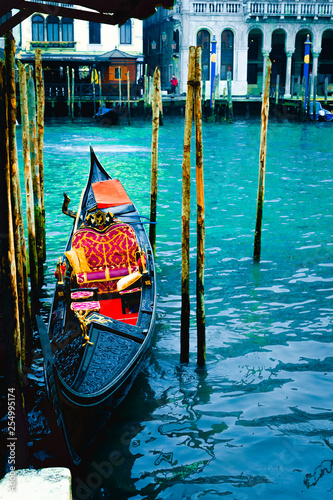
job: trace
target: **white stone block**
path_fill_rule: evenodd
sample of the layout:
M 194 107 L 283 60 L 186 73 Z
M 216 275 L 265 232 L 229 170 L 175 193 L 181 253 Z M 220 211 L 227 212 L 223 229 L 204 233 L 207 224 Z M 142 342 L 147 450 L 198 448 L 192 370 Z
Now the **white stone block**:
M 69 469 L 61 467 L 53 467 L 55 468 L 33 469 L 25 469 L 15 470 L 7 473 L 4 478 L 0 481 L 0 500 L 72 500 L 71 485 L 71 473 Z

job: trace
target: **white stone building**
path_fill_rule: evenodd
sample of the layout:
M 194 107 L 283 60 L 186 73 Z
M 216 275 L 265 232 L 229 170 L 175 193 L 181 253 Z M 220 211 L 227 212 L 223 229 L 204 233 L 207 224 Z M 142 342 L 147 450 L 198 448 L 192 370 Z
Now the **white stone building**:
M 176 74 L 179 81 L 179 93 L 186 92 L 188 51 L 190 45 L 202 46 L 202 79 L 206 81 L 206 95 L 210 93 L 211 51 L 212 40 L 216 39 L 216 73 L 218 77 L 219 92 L 221 96 L 227 83 L 227 71 L 231 72 L 233 95 L 244 96 L 250 94 L 260 95 L 263 88 L 263 73 L 268 55 L 272 61 L 272 71 L 271 84 L 275 84 L 278 75 L 286 97 L 295 92 L 297 80 L 303 76 L 304 43 L 309 33 L 311 44 L 310 72 L 317 76 L 318 94 L 322 93 L 325 79 L 332 87 L 333 79 L 333 0 L 263 0 L 259 1 L 247 0 L 203 0 L 199 1 L 177 0 L 173 10 L 162 9 L 154 16 L 144 22 L 144 49 L 147 56 L 147 61 L 151 68 L 156 64 L 161 66 L 163 87 L 167 88 L 171 72 Z M 171 42 L 175 48 L 170 51 Z M 162 35 L 165 41 L 160 40 Z

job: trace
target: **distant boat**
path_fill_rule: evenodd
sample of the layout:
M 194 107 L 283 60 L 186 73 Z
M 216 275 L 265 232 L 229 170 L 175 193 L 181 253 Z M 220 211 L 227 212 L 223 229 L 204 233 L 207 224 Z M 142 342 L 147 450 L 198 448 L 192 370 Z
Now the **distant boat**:
M 62 210 L 76 219 L 67 244 L 64 261 L 57 264 L 56 283 L 48 330 L 39 316 L 37 320 L 44 358 L 44 368 L 49 397 L 52 402 L 74 463 L 78 464 L 84 451 L 93 441 L 114 410 L 125 397 L 141 367 L 150 346 L 155 326 L 156 302 L 155 267 L 151 246 L 140 215 L 119 180 L 111 178 L 103 168 L 91 148 L 91 167 L 88 183 L 82 194 L 81 202 L 78 213 Z
M 333 121 L 333 113 L 330 111 L 323 108 L 320 102 L 316 101 L 316 111 L 315 120 L 318 121 Z M 312 120 L 314 119 L 313 114 L 313 103 L 311 100 L 309 110 L 310 119 Z
M 117 108 L 108 108 L 104 105 L 103 105 L 94 116 L 94 120 L 102 125 L 116 125 L 119 121 L 119 112 Z

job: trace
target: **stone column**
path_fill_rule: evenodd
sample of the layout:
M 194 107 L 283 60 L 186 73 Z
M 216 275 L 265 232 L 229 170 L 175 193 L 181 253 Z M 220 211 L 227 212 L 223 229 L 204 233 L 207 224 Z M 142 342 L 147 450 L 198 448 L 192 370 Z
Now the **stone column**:
M 247 77 L 248 55 L 248 48 L 245 49 L 236 49 L 235 54 L 236 55 L 235 59 L 236 65 L 233 78 L 234 82 L 234 85 L 237 85 L 236 93 L 239 95 L 247 95 Z
M 313 52 L 312 72 L 311 89 L 310 98 L 314 97 L 313 96 L 314 90 L 314 82 L 316 75 L 317 77 L 318 69 L 318 57 L 319 59 L 320 52 Z
M 291 74 L 292 62 L 292 58 L 293 52 L 289 51 L 287 53 L 286 78 L 285 85 L 285 92 L 284 97 L 287 98 L 291 98 Z

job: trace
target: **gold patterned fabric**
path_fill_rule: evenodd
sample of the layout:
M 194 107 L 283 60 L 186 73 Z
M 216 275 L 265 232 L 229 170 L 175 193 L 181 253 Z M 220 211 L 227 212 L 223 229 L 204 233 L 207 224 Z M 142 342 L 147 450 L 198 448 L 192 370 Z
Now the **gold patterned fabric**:
M 123 223 L 113 224 L 107 231 L 102 233 L 90 228 L 81 228 L 74 234 L 72 242 L 72 248 L 80 248 L 84 249 L 86 259 L 91 271 L 97 271 L 122 269 L 127 268 L 129 274 L 137 269 L 136 255 L 139 250 L 134 229 L 127 224 Z M 100 291 L 114 291 L 116 288 L 116 281 L 105 284 L 101 278 L 101 282 L 98 286 Z

